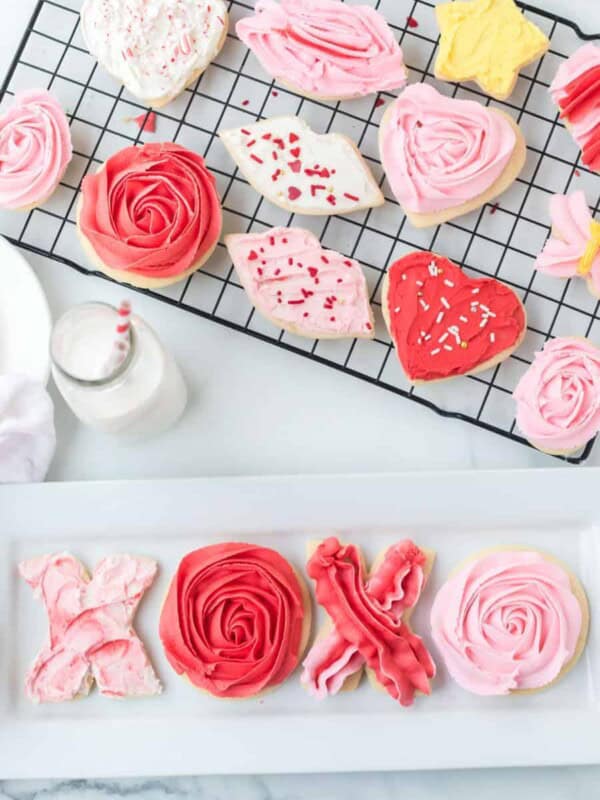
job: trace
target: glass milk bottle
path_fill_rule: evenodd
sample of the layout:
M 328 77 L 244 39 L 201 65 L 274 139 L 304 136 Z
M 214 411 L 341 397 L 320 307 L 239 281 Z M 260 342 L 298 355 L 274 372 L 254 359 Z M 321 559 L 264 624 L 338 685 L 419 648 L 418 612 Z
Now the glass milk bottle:
M 138 315 L 129 316 L 126 304 L 119 310 L 104 303 L 87 303 L 70 308 L 55 324 L 51 340 L 52 372 L 57 387 L 75 415 L 85 424 L 100 431 L 139 438 L 158 434 L 173 425 L 182 414 L 187 403 L 187 389 L 178 366 L 151 328 Z

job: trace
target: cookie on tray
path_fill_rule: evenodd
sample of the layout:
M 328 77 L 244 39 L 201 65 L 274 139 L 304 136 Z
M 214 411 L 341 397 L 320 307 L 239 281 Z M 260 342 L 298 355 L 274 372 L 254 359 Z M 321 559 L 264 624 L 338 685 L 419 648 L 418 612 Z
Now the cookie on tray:
M 161 615 L 159 631 L 167 659 L 177 674 L 184 676 L 197 688 L 220 698 L 234 699 L 255 697 L 277 686 L 286 680 L 299 664 L 307 644 L 311 623 L 310 597 L 303 581 L 286 559 L 272 549 L 251 544 L 231 542 L 207 546 L 187 554 L 180 563 L 168 591 Z
M 254 16 L 242 18 L 236 25 L 237 35 L 253 52 L 266 72 L 284 86 L 306 97 L 329 101 L 341 101 L 365 96 L 374 92 L 404 88 L 407 81 L 407 73 L 401 48 L 393 32 L 379 12 L 367 5 L 351 5 L 335 0 L 257 0 Z
M 219 240 L 222 224 L 222 213 L 215 180 L 201 156 L 179 145 L 171 143 L 157 144 L 152 143 L 139 147 L 128 147 L 111 156 L 97 173 L 84 177 L 78 214 L 78 232 L 83 248 L 93 266 L 115 280 L 141 288 L 156 289 L 186 279 L 202 266 L 212 254 Z
M 563 565 L 550 556 L 535 550 L 506 548 L 475 556 L 453 574 L 438 592 L 431 611 L 431 624 L 433 639 L 452 678 L 467 691 L 484 696 L 537 692 L 556 683 L 577 663 L 585 647 L 589 625 L 589 610 L 585 592 L 578 579 Z
M 304 120 L 294 116 L 282 116 L 247 125 L 237 129 L 219 131 L 221 140 L 243 174 L 254 189 L 276 205 L 293 213 L 312 215 L 348 214 L 359 210 L 382 205 L 385 201 L 380 189 L 355 144 L 345 135 L 334 133 L 320 135 L 314 132 Z
M 234 234 L 225 237 L 225 242 L 241 282 L 255 308 L 276 326 L 297 335 L 317 339 L 374 338 L 374 322 L 366 279 L 359 263 L 336 252 L 322 248 L 316 236 L 309 231 L 296 228 L 275 228 L 263 233 Z
M 387 270 L 382 289 L 382 311 L 401 364 L 409 381 L 414 384 L 439 381 L 486 370 L 505 360 L 519 347 L 526 333 L 526 313 L 523 304 L 512 289 L 494 278 L 471 279 L 450 260 L 431 252 L 414 252 L 399 259 Z
M 225 43 L 228 27 L 228 12 L 224 0 L 154 0 L 150 3 L 145 0 L 85 0 L 81 10 L 81 27 L 86 45 L 99 64 L 145 105 L 157 108 L 165 106 L 195 82 L 216 57 Z
M 494 199 L 507 190 L 519 175 L 525 163 L 526 147 L 523 135 L 513 118 L 498 109 L 486 107 L 474 101 L 451 98 L 441 94 L 431 85 L 415 84 L 408 87 L 385 111 L 380 128 L 379 141 L 382 164 L 393 192 L 414 227 L 432 227 L 469 213 Z

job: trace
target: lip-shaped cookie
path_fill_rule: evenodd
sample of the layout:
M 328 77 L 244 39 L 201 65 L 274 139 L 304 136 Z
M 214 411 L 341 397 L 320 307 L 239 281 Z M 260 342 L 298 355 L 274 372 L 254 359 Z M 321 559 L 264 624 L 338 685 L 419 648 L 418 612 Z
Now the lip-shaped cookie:
M 153 0 L 152 4 L 145 0 L 85 0 L 81 13 L 81 28 L 89 51 L 107 71 L 146 105 L 157 107 L 164 106 L 197 80 L 221 49 L 225 41 L 228 27 L 228 15 L 224 0 Z
M 407 88 L 387 109 L 382 120 L 379 143 L 382 163 L 392 190 L 414 227 L 427 227 L 443 223 L 480 207 L 505 191 L 519 175 L 525 163 L 526 149 L 524 138 L 517 125 L 507 114 L 472 101 L 446 97 L 428 84 L 415 84 Z
M 509 287 L 493 278 L 473 279 L 466 276 L 459 267 L 447 259 L 430 252 L 415 252 L 400 259 L 391 266 L 384 280 L 382 300 L 382 311 L 405 373 L 413 384 L 442 380 L 483 371 L 505 360 L 522 342 L 526 329 L 526 313 L 521 301 Z

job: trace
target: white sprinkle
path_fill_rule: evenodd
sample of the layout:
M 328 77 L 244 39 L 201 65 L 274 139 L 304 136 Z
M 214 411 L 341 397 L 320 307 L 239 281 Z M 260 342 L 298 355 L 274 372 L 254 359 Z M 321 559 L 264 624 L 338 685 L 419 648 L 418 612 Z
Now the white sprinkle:
M 480 290 L 479 288 L 476 288 L 472 290 L 472 294 L 477 295 L 475 294 L 479 294 Z
M 495 333 L 493 332 L 491 332 L 489 336 L 490 342 L 494 343 L 495 341 Z
M 431 334 L 427 334 L 424 338 L 425 341 L 429 341 L 432 337 Z
M 487 317 L 484 317 L 481 322 L 480 324 L 480 328 L 482 328 L 486 326 L 488 324 L 489 320 Z
M 422 338 L 418 338 L 417 343 L 419 345 L 423 344 L 422 343 Z
M 459 330 L 458 326 L 453 325 L 448 328 L 449 333 L 451 333 L 454 337 L 458 345 L 461 343 L 461 338 L 459 334 Z
M 400 311 L 400 307 L 396 307 L 394 310 L 395 313 L 399 313 Z
M 488 316 L 492 317 L 496 317 L 496 314 L 490 310 L 486 305 L 481 304 L 480 307 L 485 313 Z
M 466 316 L 462 315 L 459 318 L 460 321 L 464 323 L 466 323 L 468 322 L 468 318 Z
M 427 335 L 426 331 L 422 330 L 420 333 L 420 334 L 422 337 L 426 337 Z
M 430 308 L 430 306 L 421 298 L 420 297 L 419 301 L 422 307 L 425 311 L 428 311 Z
M 444 317 L 444 312 L 440 311 L 437 316 L 436 319 L 436 324 L 440 324 Z
M 431 355 L 433 356 L 438 354 L 441 352 L 441 348 L 435 348 L 435 349 L 431 351 Z
M 479 303 L 475 301 L 476 302 L 472 302 L 470 307 L 472 312 L 476 310 L 479 305 Z
M 444 349 L 447 351 L 451 351 L 454 349 L 449 345 L 444 345 Z
M 402 276 L 402 280 L 407 280 L 407 275 L 404 273 Z
M 449 279 L 445 279 L 444 282 L 445 285 L 451 288 L 454 288 L 455 284 L 451 281 Z
M 447 309 L 450 309 L 450 305 L 447 299 L 443 296 L 440 299 L 441 304 Z
M 416 283 L 417 286 L 422 287 L 423 287 L 424 284 L 423 281 L 417 280 Z
M 438 340 L 438 343 L 443 343 L 448 337 L 448 333 L 444 333 Z
M 438 269 L 436 264 L 433 260 L 429 265 L 428 267 L 430 275 L 434 276 L 434 277 L 438 275 Z

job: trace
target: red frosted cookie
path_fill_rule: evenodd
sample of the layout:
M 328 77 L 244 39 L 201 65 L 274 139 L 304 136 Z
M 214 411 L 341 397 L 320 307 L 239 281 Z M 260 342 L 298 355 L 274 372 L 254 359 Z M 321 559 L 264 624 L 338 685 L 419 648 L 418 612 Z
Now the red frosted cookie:
M 526 330 L 526 312 L 519 298 L 508 286 L 492 278 L 469 279 L 459 267 L 447 259 L 427 251 L 412 253 L 395 262 L 389 269 L 384 281 L 382 297 L 382 311 L 405 373 L 412 384 L 442 380 L 485 370 L 503 361 L 522 343 Z

